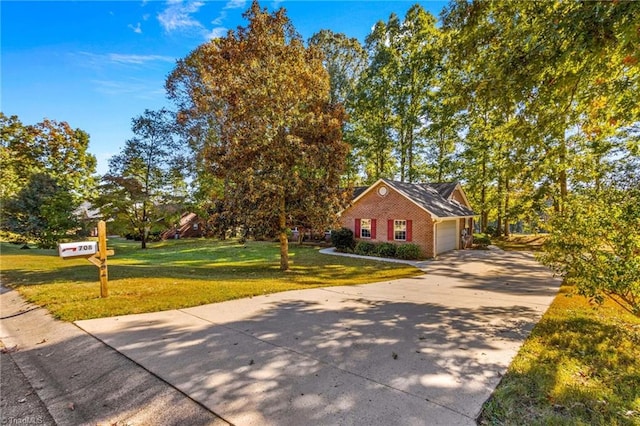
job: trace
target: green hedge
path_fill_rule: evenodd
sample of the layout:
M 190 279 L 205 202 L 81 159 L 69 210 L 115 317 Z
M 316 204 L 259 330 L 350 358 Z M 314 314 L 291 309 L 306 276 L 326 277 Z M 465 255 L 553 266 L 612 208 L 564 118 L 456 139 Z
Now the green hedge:
M 474 234 L 473 235 L 473 240 L 474 244 L 476 244 L 482 247 L 485 247 L 491 244 L 491 240 L 488 234 L 476 233 Z
M 421 247 L 415 244 L 395 244 L 387 242 L 379 243 L 375 243 L 368 241 L 360 241 L 355 245 L 354 252 L 356 254 L 367 256 L 375 256 L 393 258 L 397 258 L 407 260 L 417 260 L 421 258 Z
M 347 228 L 343 228 L 331 232 L 331 241 L 333 245 L 337 251 L 346 252 L 352 251 L 356 245 L 354 237 L 353 231 Z
M 397 249 L 398 246 L 392 243 L 385 242 L 380 244 L 377 247 L 377 252 L 379 256 L 384 257 L 396 257 Z
M 354 253 L 361 255 L 365 255 L 374 256 L 378 255 L 376 244 L 366 241 L 359 241 L 356 245 L 354 251 Z
M 403 244 L 398 246 L 397 245 L 396 253 L 396 257 L 407 260 L 416 260 L 420 258 L 421 254 L 421 249 L 418 245 L 414 244 Z

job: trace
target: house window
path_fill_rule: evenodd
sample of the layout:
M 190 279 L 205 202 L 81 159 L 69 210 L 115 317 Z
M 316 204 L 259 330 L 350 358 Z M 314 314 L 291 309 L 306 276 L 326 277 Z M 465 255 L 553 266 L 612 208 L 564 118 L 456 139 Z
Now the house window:
M 360 238 L 371 238 L 371 219 L 361 219 L 360 222 Z
M 405 220 L 395 220 L 394 223 L 394 240 L 399 241 L 406 241 L 407 239 L 407 221 Z

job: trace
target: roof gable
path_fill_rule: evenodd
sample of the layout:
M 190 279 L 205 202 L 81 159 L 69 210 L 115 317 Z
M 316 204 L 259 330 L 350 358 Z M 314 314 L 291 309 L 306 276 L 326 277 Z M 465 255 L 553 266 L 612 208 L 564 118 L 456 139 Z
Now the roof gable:
M 447 199 L 451 199 L 450 198 L 456 188 L 459 184 L 456 182 L 447 182 L 445 183 L 434 183 L 424 184 L 434 189 L 443 197 Z
M 459 186 L 458 182 L 430 184 L 422 184 L 399 182 L 385 179 L 381 179 L 369 187 L 359 187 L 354 193 L 354 198 L 352 202 L 354 204 L 373 188 L 382 182 L 400 194 L 426 211 L 433 217 L 437 218 L 458 217 L 469 217 L 475 215 L 473 211 L 469 208 L 450 198 L 452 194 Z M 466 197 L 460 187 L 461 192 L 466 201 Z

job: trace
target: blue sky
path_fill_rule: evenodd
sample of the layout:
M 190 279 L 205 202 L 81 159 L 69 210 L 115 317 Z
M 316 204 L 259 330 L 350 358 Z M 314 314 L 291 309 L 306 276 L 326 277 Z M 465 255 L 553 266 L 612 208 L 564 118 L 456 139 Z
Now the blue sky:
M 215 1 L 170 0 L 166 1 L 1 1 L 0 6 L 1 28 L 1 73 L 0 110 L 7 115 L 17 115 L 24 124 L 34 124 L 45 118 L 68 122 L 73 128 L 81 128 L 90 134 L 90 151 L 98 158 L 98 174 L 107 172 L 109 157 L 117 153 L 131 135 L 131 119 L 146 110 L 172 106 L 165 96 L 164 81 L 176 61 L 212 37 L 226 34 L 226 30 L 247 25 L 241 15 L 251 3 L 241 0 Z M 297 30 L 305 40 L 321 29 L 329 29 L 363 40 L 377 21 L 386 20 L 392 11 L 401 16 L 417 1 L 300 1 L 261 2 L 262 6 L 274 10 L 283 6 Z M 418 3 L 437 16 L 446 3 L 441 1 L 423 1 Z

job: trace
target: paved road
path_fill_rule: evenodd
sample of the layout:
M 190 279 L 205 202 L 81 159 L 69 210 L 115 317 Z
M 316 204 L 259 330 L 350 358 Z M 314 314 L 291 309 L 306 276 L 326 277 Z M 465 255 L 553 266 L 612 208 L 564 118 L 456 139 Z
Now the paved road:
M 228 422 L 239 425 L 359 424 L 376 425 L 422 425 L 426 424 L 471 425 L 525 338 L 556 295 L 560 283 L 528 253 L 491 251 L 457 251 L 425 265 L 425 276 L 365 285 L 295 291 L 165 312 L 80 321 L 77 325 L 186 394 Z

